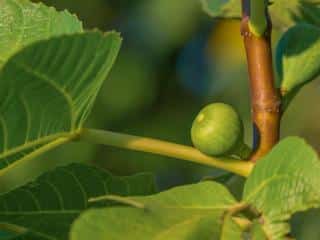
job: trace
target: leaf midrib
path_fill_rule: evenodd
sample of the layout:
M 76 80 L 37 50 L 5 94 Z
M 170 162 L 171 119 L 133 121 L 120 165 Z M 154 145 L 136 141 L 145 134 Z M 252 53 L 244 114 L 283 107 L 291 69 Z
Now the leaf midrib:
M 212 207 L 213 206 L 204 207 L 198 206 L 194 207 L 190 206 L 175 206 L 161 205 L 158 207 L 168 209 L 173 209 L 190 210 L 228 210 L 234 206 L 235 206 L 235 204 L 233 205 L 224 205 Z
M 16 147 L 9 149 L 11 150 L 3 151 L 0 155 L 0 161 L 5 158 L 23 151 L 39 145 L 47 143 L 53 140 L 55 140 L 59 138 L 69 138 L 73 136 L 73 135 L 77 135 L 80 130 L 81 129 L 70 132 L 62 132 L 45 136 L 46 137 L 39 138 L 33 141 L 30 141 Z
M 176 224 L 174 224 L 170 226 L 164 230 L 159 232 L 156 236 L 153 237 L 153 240 L 161 240 L 162 237 L 165 236 L 176 229 L 177 227 L 181 227 L 185 225 L 187 225 L 195 221 L 197 221 L 204 217 L 205 216 L 197 216 L 190 218 Z
M 60 210 L 55 209 L 57 210 L 41 210 L 23 211 L 18 211 L 20 210 L 14 211 L 10 211 L 0 212 L 0 216 L 18 216 L 25 215 L 23 216 L 42 215 L 54 215 L 54 214 L 58 215 L 62 214 L 63 215 L 67 215 L 80 214 L 83 210 L 84 209 L 79 209 L 65 210 L 62 209 Z

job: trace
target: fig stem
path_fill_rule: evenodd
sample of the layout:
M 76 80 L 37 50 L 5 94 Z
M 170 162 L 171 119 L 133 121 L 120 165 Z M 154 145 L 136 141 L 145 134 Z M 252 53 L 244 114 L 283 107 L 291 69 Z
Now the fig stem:
M 245 218 L 241 217 L 232 217 L 232 220 L 244 231 L 248 230 L 252 224 L 253 223 L 249 220 Z
M 280 134 L 280 126 L 281 110 L 280 112 L 281 101 L 279 92 L 275 86 L 272 60 L 271 37 L 271 24 L 268 12 L 267 1 L 260 2 L 263 6 L 259 5 L 259 12 L 261 12 L 261 7 L 264 7 L 264 14 L 257 16 L 261 18 L 264 17 L 267 22 L 267 27 L 261 36 L 256 36 L 250 29 L 249 25 L 250 19 L 258 14 L 253 12 L 257 10 L 256 8 L 251 9 L 251 3 L 257 0 L 242 0 L 243 14 L 241 26 L 241 33 L 243 37 L 247 57 L 248 69 L 250 81 L 251 95 L 252 115 L 254 130 L 254 153 L 250 159 L 253 163 L 260 159 L 272 149 L 274 145 L 278 143 Z
M 235 155 L 239 157 L 244 160 L 245 160 L 249 159 L 252 153 L 252 149 L 246 144 L 247 143 L 241 142 L 236 151 L 234 154 Z
M 83 129 L 79 135 L 77 140 L 90 142 L 92 143 L 105 145 L 125 149 L 155 154 L 174 158 L 221 169 L 237 174 L 244 177 L 248 177 L 253 168 L 254 164 L 250 162 L 240 160 L 231 158 L 217 158 L 205 155 L 196 149 L 192 147 L 164 141 L 155 139 L 125 134 L 102 130 L 88 129 Z

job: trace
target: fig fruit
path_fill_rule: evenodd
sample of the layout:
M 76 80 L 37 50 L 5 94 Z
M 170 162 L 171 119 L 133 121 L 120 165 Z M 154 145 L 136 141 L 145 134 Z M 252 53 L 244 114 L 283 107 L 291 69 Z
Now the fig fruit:
M 242 120 L 234 108 L 229 105 L 222 103 L 213 103 L 203 108 L 194 120 L 191 131 L 191 136 L 194 146 L 203 153 L 207 155 L 216 156 L 237 155 L 243 158 L 243 154 L 248 155 L 248 148 L 243 141 L 243 134 L 244 130 Z

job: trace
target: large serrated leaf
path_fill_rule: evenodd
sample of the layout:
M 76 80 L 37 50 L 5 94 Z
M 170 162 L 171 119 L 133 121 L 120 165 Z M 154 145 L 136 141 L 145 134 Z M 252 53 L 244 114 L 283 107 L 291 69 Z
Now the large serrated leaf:
M 54 8 L 46 6 L 40 3 L 32 3 L 27 0 L 0 0 L 0 68 L 9 58 L 11 56 L 22 48 L 32 43 L 43 39 L 47 39 L 53 36 L 82 32 L 82 23 L 77 18 L 66 11 L 58 12 Z
M 89 210 L 78 218 L 71 229 L 71 240 L 85 240 L 89 239 L 102 240 L 108 239 L 117 240 L 129 239 L 136 240 L 149 240 L 153 239 L 162 240 L 172 239 L 177 240 L 200 240 L 220 239 L 221 227 L 221 221 L 225 212 L 230 208 L 237 204 L 235 200 L 225 187 L 217 183 L 211 182 L 203 182 L 198 184 L 180 187 L 175 188 L 152 196 L 142 197 L 137 197 L 126 199 L 134 202 L 141 207 L 137 208 L 129 207 L 116 207 L 103 209 Z
M 305 22 L 316 25 L 320 26 L 320 0 L 271 0 L 269 8 L 273 26 L 283 31 L 292 26 L 298 23 Z M 241 18 L 241 0 L 202 0 L 204 10 L 212 17 L 225 18 Z
M 281 83 L 280 87 L 284 97 L 284 107 L 286 107 L 294 96 L 299 90 L 303 86 L 317 77 L 320 73 L 320 28 L 307 24 L 298 24 L 287 31 L 280 40 L 277 47 L 277 54 L 276 63 L 277 69 Z
M 76 136 L 90 112 L 98 91 L 109 72 L 119 51 L 121 40 L 119 34 L 113 32 L 105 34 L 96 31 L 56 37 L 48 40 L 43 40 L 28 46 L 9 59 L 0 72 L 0 168 L 6 167 L 17 160 L 27 157 L 35 151 L 45 151 L 52 146 L 64 143 L 66 139 Z
M 251 205 L 264 215 L 262 215 L 263 228 L 267 236 L 273 237 L 270 239 L 282 239 L 290 230 L 289 225 L 285 222 L 295 213 L 320 206 L 320 163 L 317 153 L 303 140 L 295 137 L 291 137 L 284 140 L 271 151 L 272 152 L 258 162 L 252 173 L 249 177 L 245 185 L 243 198 L 245 202 Z
M 154 180 L 152 174 L 143 174 L 127 177 L 116 177 L 105 171 L 96 168 L 78 164 L 73 164 L 66 167 L 61 167 L 40 177 L 34 182 L 3 195 L 0 195 L 0 229 L 5 225 L 12 225 L 16 229 L 21 229 L 26 232 L 20 233 L 17 237 L 24 237 L 20 239 L 30 240 L 38 239 L 45 240 L 57 239 L 61 240 L 67 238 L 70 226 L 74 219 L 84 210 L 91 207 L 102 206 L 101 203 L 97 204 L 89 204 L 88 200 L 93 197 L 108 194 L 118 194 L 123 196 L 134 195 L 145 195 L 155 193 Z

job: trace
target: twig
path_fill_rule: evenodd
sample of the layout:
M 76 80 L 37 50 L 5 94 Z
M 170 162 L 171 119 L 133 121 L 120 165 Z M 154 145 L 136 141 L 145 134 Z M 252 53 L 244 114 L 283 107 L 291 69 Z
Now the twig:
M 255 162 L 269 152 L 279 140 L 280 124 L 280 99 L 278 91 L 275 87 L 274 82 L 272 59 L 271 40 L 270 42 L 271 32 L 271 24 L 267 9 L 267 3 L 265 6 L 265 14 L 260 17 L 262 18 L 266 18 L 268 23 L 264 33 L 260 36 L 251 32 L 249 27 L 250 15 L 250 9 L 253 10 L 252 2 L 249 0 L 242 0 L 243 11 L 243 15 L 241 27 L 241 33 L 244 39 L 245 48 L 246 50 L 251 92 L 252 112 L 252 116 L 254 128 L 254 147 L 255 151 L 251 158 L 251 161 Z

